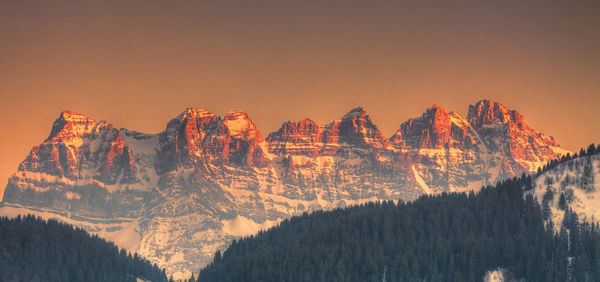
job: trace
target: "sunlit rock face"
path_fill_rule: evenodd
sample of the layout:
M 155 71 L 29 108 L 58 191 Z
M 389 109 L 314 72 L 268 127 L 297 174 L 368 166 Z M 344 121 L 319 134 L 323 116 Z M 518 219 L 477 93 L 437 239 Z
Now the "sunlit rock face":
M 486 150 L 477 133 L 462 116 L 454 112 L 448 113 L 444 108 L 434 105 L 419 117 L 411 119 L 403 123 L 398 130 L 390 139 L 394 147 L 408 154 L 413 161 L 415 170 L 431 190 L 436 192 L 447 191 L 456 191 L 468 189 L 477 189 L 488 182 L 487 169 L 484 157 Z
M 496 155 L 489 159 L 490 165 L 500 167 L 499 173 L 500 177 L 504 178 L 520 174 L 524 172 L 531 172 L 544 165 L 548 161 L 549 161 L 569 152 L 561 148 L 553 138 L 537 131 L 531 128 L 526 124 L 522 115 L 516 111 L 509 109 L 503 105 L 492 101 L 484 100 L 469 107 L 467 119 L 472 126 L 478 133 L 488 150 Z
M 120 132 L 110 124 L 104 121 L 97 122 L 83 115 L 68 111 L 64 111 L 54 123 L 50 135 L 43 143 L 33 148 L 28 156 L 19 166 L 19 171 L 27 171 L 44 173 L 73 180 L 84 177 L 87 172 L 92 177 L 104 182 L 114 183 L 121 174 L 125 175 L 126 180 L 130 180 L 135 169 L 131 155 L 131 151 L 124 142 Z
M 483 100 L 469 107 L 467 119 L 454 112 L 447 112 L 444 108 L 434 105 L 419 117 L 411 119 L 401 125 L 397 132 L 389 140 L 396 149 L 409 153 L 418 174 L 432 191 L 461 191 L 476 190 L 482 186 L 492 184 L 496 181 L 536 170 L 548 161 L 555 159 L 568 152 L 560 147 L 552 138 L 530 128 L 519 113 L 493 101 Z
M 413 197 L 423 192 L 416 182 L 410 167 L 410 161 L 405 154 L 398 154 L 370 118 L 364 109 L 359 107 L 352 110 L 340 118 L 324 126 L 318 125 L 310 119 L 294 122 L 285 122 L 278 131 L 271 133 L 267 139 L 270 152 L 273 157 L 272 162 L 275 167 L 280 168 L 278 175 L 281 182 L 287 187 L 284 192 L 287 197 L 301 199 L 343 203 L 360 199 L 386 199 L 402 197 Z
M 19 170 L 10 178 L 4 194 L 4 202 L 12 202 L 52 209 L 74 211 L 83 215 L 96 217 L 133 216 L 133 210 L 139 207 L 143 201 L 139 197 L 140 190 L 148 189 L 140 176 L 143 172 L 136 163 L 130 146 L 124 141 L 123 133 L 105 121 L 96 121 L 83 115 L 65 110 L 54 123 L 49 136 L 42 144 L 34 147 L 26 158 L 19 166 Z M 128 192 L 128 187 L 140 188 Z
M 202 149 L 207 136 L 211 135 L 217 128 L 220 121 L 218 117 L 210 112 L 203 109 L 189 108 L 168 123 L 165 131 L 159 134 L 159 145 L 156 162 L 156 169 L 158 173 L 163 173 L 175 170 L 180 167 L 193 167 L 205 161 L 205 155 Z
M 323 143 L 322 141 L 324 128 L 308 118 L 295 122 L 289 121 L 284 123 L 279 130 L 268 135 L 267 141 L 271 152 L 275 154 L 289 154 L 311 156 L 318 156 L 323 148 Z
M 236 110 L 228 113 L 220 124 L 215 132 L 210 136 L 205 148 L 205 152 L 209 157 L 209 161 L 217 165 L 225 164 L 229 165 L 255 167 L 269 167 L 269 161 L 261 145 L 264 141 L 264 138 L 254 123 L 245 111 Z
M 3 204 L 23 211 L 51 213 L 96 233 L 167 268 L 168 272 L 181 274 L 196 271 L 210 260 L 217 249 L 224 248 L 231 240 L 273 225 L 285 218 L 311 210 L 328 209 L 374 200 L 400 199 L 411 200 L 428 193 L 476 190 L 497 180 L 535 170 L 545 162 L 565 153 L 553 139 L 530 128 L 518 113 L 492 101 L 480 101 L 469 108 L 468 118 L 434 105 L 420 116 L 404 122 L 390 139 L 386 138 L 363 108 L 359 107 L 323 126 L 310 119 L 284 122 L 279 130 L 264 136 L 246 111 L 234 110 L 221 117 L 201 108 L 188 108 L 168 122 L 164 131 L 156 134 L 146 134 L 125 129 L 116 129 L 111 124 L 68 111 L 62 112 L 53 125 L 49 137 L 33 149 L 9 180 L 4 192 Z

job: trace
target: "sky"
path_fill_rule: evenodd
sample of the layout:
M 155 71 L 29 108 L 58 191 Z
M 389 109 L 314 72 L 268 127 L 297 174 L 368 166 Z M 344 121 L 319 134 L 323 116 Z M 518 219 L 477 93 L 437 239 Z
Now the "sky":
M 555 138 L 565 149 L 576 150 L 600 139 L 600 1 L 465 1 L 353 1 L 263 1 L 0 1 L 0 186 L 13 173 L 32 147 L 42 142 L 48 136 L 53 122 L 62 110 L 69 109 L 99 120 L 107 120 L 117 127 L 152 133 L 163 131 L 168 121 L 188 107 L 202 107 L 222 116 L 232 109 L 245 109 L 265 136 L 286 121 L 308 117 L 324 125 L 361 105 L 387 137 L 391 136 L 403 121 L 420 115 L 434 103 L 466 116 L 468 106 L 482 99 L 494 100 L 520 112 L 530 126 Z

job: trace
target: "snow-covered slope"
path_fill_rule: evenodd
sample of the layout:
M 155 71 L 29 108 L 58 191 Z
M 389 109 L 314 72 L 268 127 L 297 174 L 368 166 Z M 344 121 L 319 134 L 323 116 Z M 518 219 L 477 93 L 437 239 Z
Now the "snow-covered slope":
M 493 102 L 481 101 L 470 108 L 468 119 L 435 105 L 420 117 L 404 123 L 391 139 L 386 138 L 361 106 L 326 125 L 320 125 L 309 119 L 284 123 L 280 129 L 265 138 L 246 111 L 235 110 L 222 117 L 200 108 L 188 108 L 169 122 L 162 133 L 147 134 L 125 129 L 115 129 L 111 124 L 68 111 L 63 112 L 53 125 L 49 137 L 31 151 L 6 186 L 0 215 L 30 212 L 59 217 L 107 238 L 167 268 L 168 272 L 181 275 L 197 270 L 211 259 L 214 252 L 234 239 L 271 226 L 285 218 L 315 209 L 329 209 L 373 200 L 396 199 L 412 200 L 423 194 L 477 189 L 498 179 L 536 170 L 540 164 L 560 156 L 563 151 L 552 139 L 528 127 L 519 114 Z
M 564 215 L 565 209 L 569 208 L 578 214 L 578 219 L 600 224 L 600 154 L 596 153 L 591 155 L 581 156 L 559 164 L 555 167 L 544 172 L 535 179 L 534 188 L 531 192 L 542 205 L 547 205 L 550 209 L 552 218 L 555 228 L 560 228 Z
M 499 268 L 494 270 L 488 271 L 486 272 L 483 278 L 483 282 L 510 282 L 517 281 L 519 280 L 511 279 L 509 278 L 505 269 Z

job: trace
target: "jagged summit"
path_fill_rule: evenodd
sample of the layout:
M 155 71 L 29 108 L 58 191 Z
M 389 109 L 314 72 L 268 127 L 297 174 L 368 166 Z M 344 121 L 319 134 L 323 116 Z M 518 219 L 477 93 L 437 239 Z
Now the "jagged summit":
M 437 109 L 444 111 L 446 111 L 445 108 L 436 104 L 432 104 L 428 109 L 429 110 L 439 110 Z
M 213 113 L 203 108 L 197 108 L 189 107 L 176 118 L 180 119 L 191 118 L 197 118 L 212 117 L 216 116 Z
M 239 117 L 248 118 L 248 114 L 246 110 L 240 109 L 232 109 L 234 110 L 230 110 L 226 115 L 226 117 L 239 118 Z
M 365 109 L 361 106 L 354 108 L 342 117 L 342 119 L 354 118 L 355 117 L 366 115 L 366 113 Z
M 477 127 L 483 126 L 484 124 L 495 123 L 506 123 L 510 121 L 522 124 L 523 122 L 522 116 L 517 112 L 513 110 L 508 109 L 505 105 L 489 100 L 481 100 L 474 105 L 470 105 L 468 112 L 467 119 L 471 124 L 472 126 Z
M 308 138 L 313 139 L 310 141 L 316 142 L 320 141 L 316 137 L 322 133 L 323 127 L 319 125 L 315 122 L 309 118 L 304 119 L 299 121 L 290 121 L 284 122 L 280 128 L 275 132 L 269 133 L 267 140 L 269 141 L 298 139 L 299 138 Z
M 54 138 L 59 137 L 66 138 L 76 136 L 80 136 L 87 133 L 91 132 L 96 124 L 95 120 L 84 115 L 68 110 L 66 110 L 61 112 L 58 118 L 53 123 L 51 131 L 49 135 L 45 141 L 50 141 Z
M 432 125 L 436 125 L 445 121 L 448 116 L 448 113 L 445 108 L 442 107 L 435 104 L 432 105 L 432 106 L 428 108 L 426 112 L 421 116 L 425 117 L 429 117 L 429 121 Z
M 111 124 L 104 120 L 98 121 L 76 112 L 64 110 L 54 122 L 49 136 L 38 146 L 33 147 L 26 159 L 19 166 L 19 171 L 37 173 L 41 175 L 47 175 L 63 177 L 73 180 L 88 178 L 108 184 L 114 184 L 119 178 L 122 184 L 134 180 L 135 167 L 131 150 L 124 141 L 120 131 L 114 128 Z M 42 178 L 47 176 L 37 176 Z
M 65 110 L 60 113 L 58 120 L 59 119 L 60 119 L 71 122 L 78 122 L 92 120 L 92 121 L 94 120 L 85 115 L 69 110 Z
M 461 146 L 466 142 L 471 144 L 473 140 L 464 140 L 468 133 L 468 125 L 461 121 L 465 120 L 459 114 L 452 112 L 448 113 L 444 108 L 434 104 L 430 107 L 419 117 L 411 119 L 403 123 L 394 135 L 390 138 L 390 142 L 397 148 L 420 149 L 439 149 L 448 146 L 452 147 Z
M 248 139 L 252 139 L 257 138 L 262 139 L 260 132 L 254 122 L 250 118 L 247 112 L 243 110 L 236 109 L 231 111 L 224 117 L 222 126 L 228 129 L 230 135 L 237 138 Z M 258 141 L 261 142 L 262 140 Z
M 168 135 L 174 136 L 176 131 L 183 129 L 188 132 L 193 129 L 190 128 L 196 127 L 196 131 L 198 130 L 203 131 L 202 125 L 215 121 L 219 118 L 216 115 L 209 111 L 203 108 L 198 108 L 188 107 L 174 118 L 170 120 L 163 135 L 167 132 L 172 132 Z
M 494 162 L 502 164 L 501 178 L 505 178 L 515 174 L 534 171 L 538 168 L 544 165 L 547 161 L 555 159 L 568 152 L 560 147 L 553 138 L 533 129 L 526 124 L 522 115 L 516 111 L 512 110 L 501 104 L 490 100 L 482 100 L 473 105 L 469 106 L 469 110 L 467 119 L 472 126 L 478 133 L 487 148 L 493 148 L 498 152 L 495 158 Z
M 203 149 L 208 162 L 216 166 L 224 165 L 247 168 L 250 167 L 265 167 L 269 166 L 269 161 L 265 151 L 261 145 L 264 141 L 264 138 L 261 134 L 259 129 L 251 119 L 246 111 L 242 110 L 231 110 L 218 125 L 215 131 L 208 136 Z
M 331 144 L 338 144 L 343 143 L 353 145 L 381 148 L 385 147 L 389 143 L 382 133 L 372 121 L 370 117 L 366 112 L 363 107 L 358 107 L 353 109 L 342 117 L 341 119 L 336 120 L 325 127 L 324 138 L 324 143 Z
M 270 152 L 276 154 L 291 154 L 316 156 L 323 147 L 322 138 L 323 128 L 325 127 L 319 125 L 308 117 L 299 121 L 287 121 L 276 131 L 269 134 L 267 140 Z
M 248 114 L 245 110 L 236 109 L 228 112 L 223 119 L 225 121 L 229 121 L 230 123 L 235 122 L 242 123 L 239 125 L 248 125 L 247 122 L 252 122 Z

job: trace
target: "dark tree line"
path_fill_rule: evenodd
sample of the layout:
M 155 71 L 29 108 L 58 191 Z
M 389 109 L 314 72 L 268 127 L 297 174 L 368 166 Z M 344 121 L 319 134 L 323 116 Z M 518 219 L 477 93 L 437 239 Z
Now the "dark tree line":
M 81 228 L 74 228 L 70 225 L 53 220 L 46 221 L 31 214 L 23 217 L 19 216 L 15 218 L 0 217 L 0 281 L 134 281 L 138 278 L 154 281 L 167 281 L 165 272 L 136 254 L 129 254 L 123 249 L 119 250 L 115 245 L 95 235 L 91 235 Z
M 545 165 L 537 170 L 537 176 L 549 170 L 554 168 L 560 164 L 564 163 L 573 159 L 576 159 L 580 157 L 585 157 L 600 154 L 600 143 L 596 147 L 593 143 L 588 146 L 587 150 L 581 147 L 579 154 L 575 152 L 573 155 L 569 154 L 563 155 L 560 159 L 556 159 L 549 162 Z
M 568 212 L 560 232 L 555 232 L 551 222 L 544 219 L 543 211 L 537 201 L 523 192 L 532 188 L 532 177 L 523 176 L 499 183 L 494 187 L 483 188 L 479 193 L 424 196 L 412 203 L 385 201 L 325 212 L 319 211 L 285 220 L 279 226 L 253 236 L 234 241 L 226 251 L 216 253 L 213 262 L 201 271 L 197 281 L 481 281 L 486 272 L 499 268 L 506 269 L 513 277 L 530 281 L 600 281 L 600 232 L 598 226 L 578 222 L 575 214 Z

